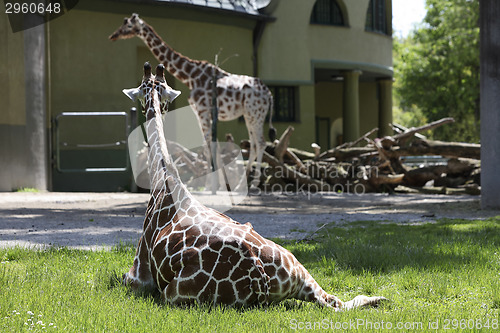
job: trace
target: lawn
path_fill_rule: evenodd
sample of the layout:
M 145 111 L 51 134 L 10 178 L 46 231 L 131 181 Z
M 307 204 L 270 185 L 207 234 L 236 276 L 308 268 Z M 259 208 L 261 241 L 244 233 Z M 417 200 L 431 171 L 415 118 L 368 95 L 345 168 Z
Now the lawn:
M 364 309 L 338 313 L 311 304 L 298 301 L 288 301 L 269 306 L 241 310 L 221 307 L 212 308 L 202 305 L 185 308 L 167 306 L 150 296 L 136 296 L 115 281 L 114 276 L 124 273 L 133 262 L 134 245 L 121 245 L 110 251 L 86 251 L 52 248 L 46 250 L 0 249 L 0 332 L 39 331 L 94 332 L 277 332 L 307 329 L 353 331 L 378 331 L 390 328 L 401 331 L 472 330 L 498 331 L 500 315 L 500 217 L 491 219 L 474 221 L 450 220 L 414 225 L 400 225 L 383 222 L 357 222 L 341 227 L 323 228 L 310 243 L 281 243 L 294 253 L 326 291 L 346 300 L 360 294 L 385 296 L 391 301 L 376 309 Z

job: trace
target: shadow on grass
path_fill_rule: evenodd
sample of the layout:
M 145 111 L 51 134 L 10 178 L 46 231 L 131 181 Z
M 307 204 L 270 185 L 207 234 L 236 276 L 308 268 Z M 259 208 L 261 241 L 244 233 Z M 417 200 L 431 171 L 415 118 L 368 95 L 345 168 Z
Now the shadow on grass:
M 299 261 L 307 267 L 313 267 L 325 261 L 335 261 L 335 265 L 341 269 L 347 269 L 356 274 L 361 274 L 367 271 L 385 273 L 409 267 L 428 269 L 435 268 L 446 271 L 453 271 L 457 266 L 473 264 L 487 265 L 492 263 L 491 256 L 500 246 L 500 217 L 477 221 L 444 219 L 434 223 L 428 223 L 416 225 L 407 225 L 379 222 L 360 222 L 352 224 L 348 227 L 329 227 L 316 236 L 315 241 L 311 243 L 283 244 L 292 251 Z
M 156 306 L 162 307 L 164 306 L 182 309 L 189 309 L 202 310 L 208 313 L 215 311 L 223 312 L 227 310 L 233 311 L 244 312 L 257 309 L 263 310 L 281 307 L 285 310 L 298 310 L 306 308 L 308 306 L 314 306 L 314 304 L 291 299 L 286 300 L 274 303 L 261 305 L 259 304 L 245 307 L 241 306 L 237 307 L 220 304 L 203 303 L 201 304 L 197 303 L 174 305 L 166 304 L 162 299 L 159 291 L 153 291 L 135 292 L 131 289 L 123 284 L 123 273 L 115 270 L 101 269 L 95 275 L 94 283 L 101 289 L 109 290 L 116 289 L 124 289 L 129 297 L 136 297 L 151 301 Z

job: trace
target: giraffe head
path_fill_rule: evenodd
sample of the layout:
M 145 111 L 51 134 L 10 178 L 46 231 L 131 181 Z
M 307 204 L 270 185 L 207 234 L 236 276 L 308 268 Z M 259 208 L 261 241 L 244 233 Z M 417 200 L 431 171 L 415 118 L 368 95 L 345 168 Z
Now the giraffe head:
M 127 39 L 139 35 L 143 32 L 144 26 L 144 21 L 139 18 L 138 14 L 134 13 L 130 18 L 125 18 L 123 23 L 113 34 L 109 36 L 109 39 L 113 41 L 120 39 Z
M 155 76 L 152 75 L 151 66 L 148 61 L 144 65 L 144 74 L 142 82 L 140 86 L 136 88 L 127 89 L 123 89 L 123 93 L 129 97 L 133 101 L 140 100 L 143 110 L 143 112 L 148 120 L 156 116 L 156 109 L 154 104 L 156 100 L 159 102 L 159 109 L 162 114 L 168 110 L 168 102 L 172 101 L 180 95 L 180 91 L 172 89 L 166 82 L 164 75 L 164 66 L 161 64 L 157 66 Z

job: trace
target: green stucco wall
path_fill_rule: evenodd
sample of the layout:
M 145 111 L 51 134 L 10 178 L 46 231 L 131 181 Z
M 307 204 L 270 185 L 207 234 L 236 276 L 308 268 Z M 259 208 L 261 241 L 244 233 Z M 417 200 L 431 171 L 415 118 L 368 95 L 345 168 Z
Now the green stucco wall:
M 259 57 L 260 68 L 259 72 L 264 80 L 312 81 L 313 77 L 311 61 L 327 61 L 332 60 L 359 63 L 366 63 L 389 67 L 392 67 L 392 40 L 390 36 L 365 31 L 365 23 L 368 0 L 344 1 L 349 18 L 349 27 L 330 26 L 310 24 L 310 15 L 315 1 L 293 0 L 280 1 L 274 15 L 279 18 L 274 23 L 269 23 L 263 36 Z
M 26 118 L 25 109 L 25 91 L 24 68 L 24 45 L 23 32 L 12 33 L 7 15 L 2 11 L 0 15 L 0 88 L 2 99 L 0 106 L 0 124 L 7 125 L 25 125 Z
M 47 121 L 45 111 L 45 74 L 43 70 L 45 62 L 44 42 L 44 26 L 38 26 L 23 32 L 12 32 L 7 15 L 3 11 L 0 15 L 0 88 L 2 99 L 0 106 L 0 191 L 8 191 L 25 187 L 34 187 L 42 190 L 47 189 L 47 167 L 48 160 L 46 136 Z M 25 17 L 25 21 L 31 21 L 34 17 Z

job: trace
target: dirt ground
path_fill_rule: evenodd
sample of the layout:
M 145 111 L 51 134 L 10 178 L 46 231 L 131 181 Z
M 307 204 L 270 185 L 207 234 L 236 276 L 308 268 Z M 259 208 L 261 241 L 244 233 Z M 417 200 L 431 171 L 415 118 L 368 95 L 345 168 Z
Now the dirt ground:
M 131 242 L 136 243 L 140 235 L 145 211 L 149 195 L 128 193 L 0 193 L 0 247 L 24 246 L 29 247 L 58 246 L 87 249 L 109 248 L 121 242 Z M 318 194 L 310 195 L 296 194 L 290 195 L 262 194 L 249 196 L 240 204 L 225 213 L 237 221 L 244 223 L 251 222 L 255 230 L 265 237 L 272 238 L 300 239 L 309 236 L 326 223 L 348 224 L 353 221 L 391 221 L 399 223 L 420 223 L 445 218 L 479 219 L 500 215 L 500 211 L 485 211 L 480 209 L 480 196 L 462 196 L 399 194 L 392 195 L 380 194 L 346 195 L 332 194 L 322 195 Z

